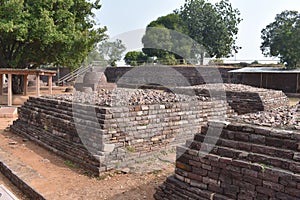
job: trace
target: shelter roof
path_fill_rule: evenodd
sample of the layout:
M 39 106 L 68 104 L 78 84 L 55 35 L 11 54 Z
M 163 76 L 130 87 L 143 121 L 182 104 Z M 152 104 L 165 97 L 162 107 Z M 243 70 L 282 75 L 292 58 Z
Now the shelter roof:
M 288 70 L 284 68 L 272 67 L 247 67 L 239 69 L 229 71 L 229 73 L 278 73 L 282 74 L 289 73 L 296 74 L 300 73 L 300 69 L 298 69 Z

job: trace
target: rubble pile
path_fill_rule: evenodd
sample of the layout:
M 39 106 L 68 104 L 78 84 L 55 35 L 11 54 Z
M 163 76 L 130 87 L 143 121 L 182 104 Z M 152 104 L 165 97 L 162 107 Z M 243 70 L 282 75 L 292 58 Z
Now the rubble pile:
M 77 91 L 72 94 L 49 95 L 45 96 L 47 98 L 66 101 L 76 103 L 83 103 L 92 104 L 100 106 L 117 106 L 138 105 L 148 105 L 160 103 L 183 102 L 199 100 L 200 101 L 208 101 L 210 97 L 198 96 L 192 96 L 181 94 L 172 93 L 159 90 L 147 89 L 146 90 L 140 89 L 129 89 L 120 88 L 112 90 L 101 89 L 96 92 L 92 91 L 88 92 L 83 92 Z

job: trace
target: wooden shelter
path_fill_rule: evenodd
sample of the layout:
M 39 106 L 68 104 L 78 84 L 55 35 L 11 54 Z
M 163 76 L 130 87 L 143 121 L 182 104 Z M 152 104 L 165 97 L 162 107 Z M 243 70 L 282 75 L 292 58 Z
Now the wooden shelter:
M 35 69 L 16 69 L 4 68 L 0 68 L 0 95 L 3 95 L 3 86 L 4 82 L 3 78 L 3 74 L 7 74 L 8 76 L 8 106 L 12 106 L 12 75 L 20 75 L 24 76 L 24 84 L 23 93 L 26 97 L 28 90 L 28 75 L 35 75 L 36 77 L 36 96 L 40 96 L 40 76 L 48 76 L 48 83 L 49 93 L 52 94 L 52 77 L 56 75 L 56 71 L 49 70 Z

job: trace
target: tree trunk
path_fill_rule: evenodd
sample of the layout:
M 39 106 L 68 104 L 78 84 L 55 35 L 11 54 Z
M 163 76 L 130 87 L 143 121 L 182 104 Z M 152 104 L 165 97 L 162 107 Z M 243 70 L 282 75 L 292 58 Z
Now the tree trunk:
M 23 94 L 23 90 L 24 80 L 23 82 L 24 77 L 21 75 L 13 75 L 12 78 L 12 90 L 13 94 Z

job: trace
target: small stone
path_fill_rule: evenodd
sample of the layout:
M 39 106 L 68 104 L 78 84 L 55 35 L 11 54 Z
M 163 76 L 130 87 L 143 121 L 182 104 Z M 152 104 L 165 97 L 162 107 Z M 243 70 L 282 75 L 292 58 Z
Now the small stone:
M 130 168 L 124 168 L 120 170 L 122 173 L 126 174 L 130 173 Z
M 11 145 L 15 145 L 19 144 L 15 141 L 12 141 L 7 144 Z
M 50 163 L 50 160 L 46 159 L 42 159 L 41 162 L 46 163 Z

